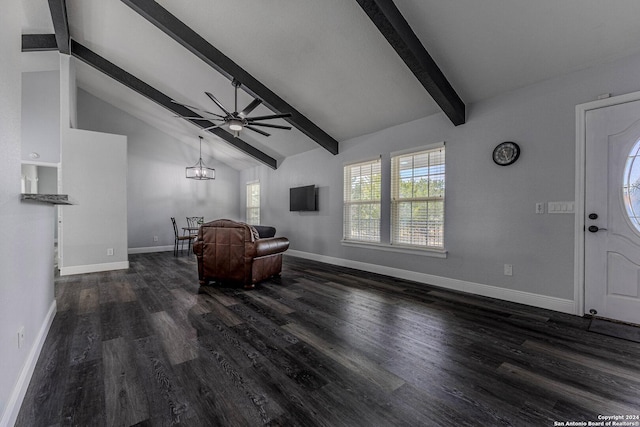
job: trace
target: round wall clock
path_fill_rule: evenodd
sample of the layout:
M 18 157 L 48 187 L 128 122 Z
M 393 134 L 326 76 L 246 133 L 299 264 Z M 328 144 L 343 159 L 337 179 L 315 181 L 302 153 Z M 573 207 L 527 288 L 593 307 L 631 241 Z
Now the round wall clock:
M 497 164 L 501 166 L 505 166 L 513 164 L 518 158 L 520 154 L 520 147 L 514 142 L 507 141 L 501 143 L 496 146 L 493 152 L 493 161 Z

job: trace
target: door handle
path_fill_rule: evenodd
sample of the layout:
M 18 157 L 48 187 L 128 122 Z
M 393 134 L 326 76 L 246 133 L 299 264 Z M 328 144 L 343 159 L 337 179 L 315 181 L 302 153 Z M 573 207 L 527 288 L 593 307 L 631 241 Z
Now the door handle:
M 602 230 L 602 231 L 606 231 L 608 229 L 604 228 L 600 228 L 594 225 L 588 227 L 588 231 L 592 233 L 595 233 Z

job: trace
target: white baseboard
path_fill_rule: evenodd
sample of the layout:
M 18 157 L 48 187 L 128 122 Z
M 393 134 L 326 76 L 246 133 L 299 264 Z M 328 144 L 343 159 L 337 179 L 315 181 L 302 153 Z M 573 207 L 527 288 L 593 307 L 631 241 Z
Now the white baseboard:
M 379 265 L 344 259 L 289 249 L 286 254 L 297 257 L 370 272 L 445 288 L 522 304 L 575 315 L 575 306 L 573 300 L 564 299 L 526 292 L 466 281 Z
M 129 267 L 129 261 L 121 261 L 123 262 L 106 263 L 89 265 L 85 265 L 65 267 L 60 267 L 60 276 L 98 272 L 126 269 L 130 268 Z
M 162 252 L 173 251 L 175 246 L 171 245 L 167 245 L 165 246 L 142 247 L 134 248 L 128 248 L 128 254 L 134 254 L 149 253 Z
M 37 362 L 57 310 L 56 300 L 54 299 L 31 349 L 24 366 L 21 372 L 16 385 L 13 390 L 8 401 L 7 406 L 0 422 L 0 427 L 9 427 L 14 425 L 16 421 Z

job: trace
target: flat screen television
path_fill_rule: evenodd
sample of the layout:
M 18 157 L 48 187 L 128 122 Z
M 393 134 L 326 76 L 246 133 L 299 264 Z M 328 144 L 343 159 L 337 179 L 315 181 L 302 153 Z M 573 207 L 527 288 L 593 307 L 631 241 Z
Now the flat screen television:
M 291 188 L 290 189 L 290 211 L 318 211 L 317 200 L 317 190 L 314 184 L 313 185 Z

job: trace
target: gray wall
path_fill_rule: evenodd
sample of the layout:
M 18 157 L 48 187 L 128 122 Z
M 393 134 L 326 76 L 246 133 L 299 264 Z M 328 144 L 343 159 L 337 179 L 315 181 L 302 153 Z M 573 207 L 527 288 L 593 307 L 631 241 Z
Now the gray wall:
M 60 162 L 60 73 L 56 71 L 35 72 L 23 73 L 22 82 L 22 135 L 21 156 L 22 160 L 55 163 Z M 39 153 L 40 158 L 32 159 L 29 155 L 33 152 Z
M 216 169 L 216 179 L 212 181 L 193 181 L 185 178 L 185 167 L 193 164 L 198 160 L 197 131 L 193 131 L 194 146 L 183 143 L 84 91 L 78 89 L 78 123 L 81 128 L 104 132 L 117 133 L 128 137 L 127 203 L 128 207 L 128 245 L 130 249 L 149 250 L 173 246 L 174 238 L 170 217 L 176 217 L 179 226 L 186 226 L 185 216 L 202 216 L 207 220 L 222 218 L 238 219 L 240 211 L 240 200 L 238 194 L 239 172 L 207 156 L 203 148 L 203 160 L 205 164 Z M 158 242 L 153 241 L 153 236 L 158 236 Z
M 129 267 L 123 263 L 128 262 L 127 241 L 127 140 L 125 136 L 74 129 L 66 129 L 62 134 L 62 193 L 67 195 L 78 204 L 67 206 L 61 206 L 62 229 L 59 250 L 61 275 L 92 271 L 98 271 Z M 107 253 L 109 249 L 113 249 L 112 256 Z
M 0 230 L 0 425 L 12 425 L 30 377 L 30 371 L 38 355 L 40 333 L 46 334 L 50 310 L 54 307 L 53 270 L 53 220 L 54 210 L 52 206 L 20 202 L 21 146 L 21 83 L 20 60 L 22 5 L 19 0 L 6 0 L 2 7 L 3 22 L 0 26 L 0 133 L 0 220 L 2 226 Z M 22 326 L 25 331 L 25 341 L 22 348 L 18 349 L 17 332 Z
M 57 167 L 39 166 L 37 168 L 39 181 L 38 182 L 38 189 L 40 194 L 58 194 L 58 171 Z M 58 234 L 58 229 L 57 225 L 58 223 L 57 206 L 52 219 L 54 226 L 54 240 L 57 240 Z
M 39 166 L 37 167 L 38 179 L 38 192 L 41 194 L 58 194 L 57 167 Z
M 333 156 L 321 149 L 287 158 L 276 172 L 260 166 L 243 172 L 240 177 L 243 201 L 245 183 L 259 178 L 262 188 L 262 223 L 277 226 L 278 234 L 290 237 L 292 249 L 327 256 L 379 265 L 569 300 L 573 299 L 574 220 L 572 215 L 535 214 L 535 202 L 568 201 L 574 200 L 575 142 L 575 105 L 596 99 L 602 93 L 621 94 L 639 90 L 640 55 L 547 81 L 469 106 L 468 123 L 455 128 L 441 113 L 341 143 L 341 154 Z M 446 259 L 343 246 L 340 242 L 342 235 L 342 170 L 345 163 L 381 155 L 383 168 L 383 212 L 387 212 L 381 233 L 388 236 L 390 152 L 435 143 L 445 140 L 447 174 L 445 228 Z M 308 184 L 318 185 L 320 211 L 315 213 L 288 212 L 288 188 Z M 508 140 L 517 142 L 523 150 L 519 161 L 510 167 L 499 167 L 492 162 L 491 152 L 498 143 Z M 503 264 L 513 264 L 513 276 L 503 275 Z

